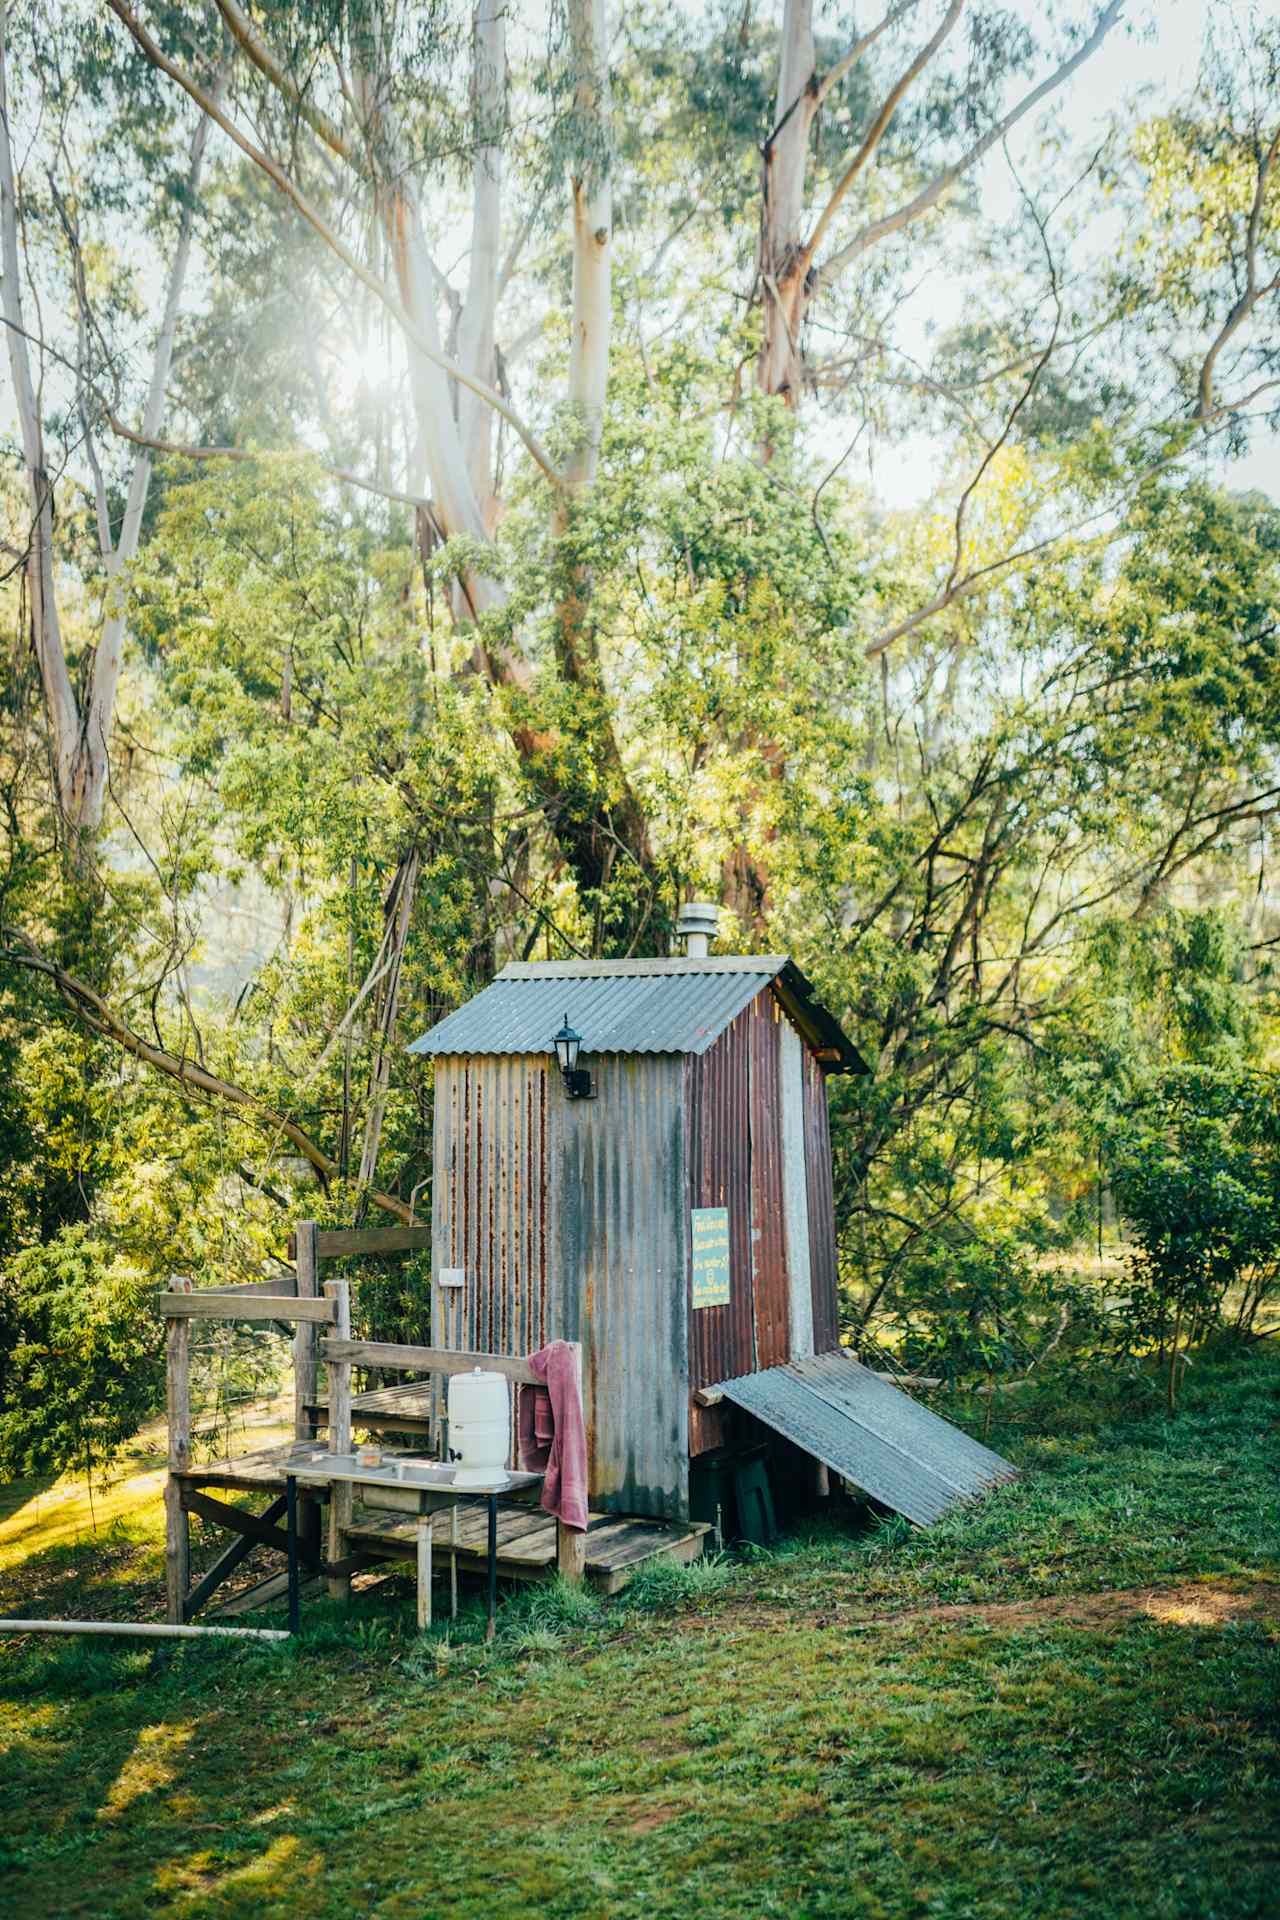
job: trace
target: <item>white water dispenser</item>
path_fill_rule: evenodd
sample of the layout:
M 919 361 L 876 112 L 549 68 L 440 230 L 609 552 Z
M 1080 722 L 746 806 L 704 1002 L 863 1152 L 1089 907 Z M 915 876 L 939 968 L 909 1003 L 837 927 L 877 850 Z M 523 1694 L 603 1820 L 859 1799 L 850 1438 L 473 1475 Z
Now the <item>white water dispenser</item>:
M 454 1486 L 489 1489 L 507 1484 L 506 1464 L 510 1453 L 510 1398 L 507 1379 L 498 1372 L 478 1368 L 449 1377 L 448 1388 L 449 1453 L 456 1465 Z

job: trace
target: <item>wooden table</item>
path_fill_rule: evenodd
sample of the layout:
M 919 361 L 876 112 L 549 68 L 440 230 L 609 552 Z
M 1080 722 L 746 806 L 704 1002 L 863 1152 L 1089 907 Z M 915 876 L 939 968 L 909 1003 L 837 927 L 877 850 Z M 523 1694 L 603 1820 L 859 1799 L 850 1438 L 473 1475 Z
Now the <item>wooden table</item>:
M 330 1485 L 338 1483 L 366 1489 L 367 1504 L 414 1512 L 418 1515 L 417 1616 L 420 1631 L 431 1625 L 432 1530 L 435 1510 L 479 1497 L 487 1500 L 487 1559 L 488 1614 L 486 1640 L 492 1640 L 495 1631 L 497 1579 L 497 1512 L 500 1499 L 527 1502 L 544 1481 L 540 1473 L 510 1472 L 489 1484 L 458 1486 L 456 1468 L 426 1461 L 390 1459 L 374 1467 L 362 1466 L 355 1454 L 332 1454 L 318 1448 L 310 1460 L 291 1459 L 286 1476 L 289 1631 L 299 1631 L 299 1569 L 296 1485 Z M 456 1553 L 453 1562 L 452 1605 L 456 1616 Z

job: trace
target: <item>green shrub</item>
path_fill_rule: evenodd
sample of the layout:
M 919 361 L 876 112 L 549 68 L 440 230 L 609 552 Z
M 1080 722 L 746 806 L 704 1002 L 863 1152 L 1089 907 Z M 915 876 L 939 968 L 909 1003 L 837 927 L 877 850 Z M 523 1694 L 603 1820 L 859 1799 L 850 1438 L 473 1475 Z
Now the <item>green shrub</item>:
M 65 1226 L 51 1242 L 12 1256 L 0 1276 L 0 1471 L 12 1476 L 72 1469 L 88 1475 L 101 1468 L 161 1404 L 163 1391 L 163 1334 L 149 1301 L 150 1285 L 137 1269 L 111 1252 L 85 1225 Z

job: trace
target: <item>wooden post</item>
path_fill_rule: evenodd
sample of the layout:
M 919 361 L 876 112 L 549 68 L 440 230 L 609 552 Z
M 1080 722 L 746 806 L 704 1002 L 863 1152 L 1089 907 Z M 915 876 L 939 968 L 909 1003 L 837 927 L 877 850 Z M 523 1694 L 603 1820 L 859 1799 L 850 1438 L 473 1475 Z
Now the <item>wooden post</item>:
M 433 1519 L 430 1513 L 419 1515 L 417 1526 L 417 1625 L 420 1632 L 428 1630 L 432 1622 L 432 1567 Z
M 580 1584 L 584 1578 L 586 1537 L 585 1533 L 569 1527 L 561 1520 L 556 1521 L 557 1568 L 561 1577 L 572 1584 Z
M 306 1441 L 315 1437 L 317 1421 L 307 1410 L 318 1398 L 318 1326 L 300 1322 L 295 1328 L 293 1351 L 295 1390 L 295 1438 Z M 306 1221 L 298 1225 L 295 1236 L 296 1291 L 299 1297 L 313 1298 L 318 1294 L 317 1228 L 314 1222 Z M 303 1551 L 311 1560 L 320 1558 L 321 1524 L 321 1506 L 312 1493 L 301 1493 L 299 1522 Z
M 351 1361 L 329 1358 L 328 1363 L 329 1416 L 328 1421 L 328 1447 L 331 1454 L 349 1454 L 351 1450 Z M 328 1560 L 335 1565 L 346 1556 L 346 1533 L 351 1521 L 353 1490 L 350 1483 L 335 1482 L 330 1486 L 328 1549 Z M 334 1337 L 339 1340 L 350 1340 L 350 1284 L 341 1280 L 325 1282 L 324 1293 L 334 1304 Z M 345 1603 L 350 1600 L 351 1578 L 349 1573 L 329 1576 L 328 1591 L 331 1598 Z M 301 1256 L 301 1237 L 298 1245 Z
M 174 1476 L 190 1467 L 191 1459 L 190 1362 L 190 1319 L 173 1317 L 166 1323 L 166 1401 L 168 1440 L 168 1468 L 164 1497 L 166 1529 L 165 1565 L 166 1575 L 166 1619 L 172 1625 L 183 1625 L 189 1580 L 190 1554 L 189 1519 L 182 1503 L 182 1485 Z
M 298 1323 L 293 1342 L 295 1390 L 295 1437 L 301 1441 L 314 1437 L 315 1424 L 306 1408 L 317 1399 L 317 1330 L 314 1325 Z M 295 1257 L 297 1294 L 299 1298 L 314 1297 L 318 1294 L 316 1241 L 317 1231 L 315 1222 L 306 1221 L 298 1224 L 295 1235 Z

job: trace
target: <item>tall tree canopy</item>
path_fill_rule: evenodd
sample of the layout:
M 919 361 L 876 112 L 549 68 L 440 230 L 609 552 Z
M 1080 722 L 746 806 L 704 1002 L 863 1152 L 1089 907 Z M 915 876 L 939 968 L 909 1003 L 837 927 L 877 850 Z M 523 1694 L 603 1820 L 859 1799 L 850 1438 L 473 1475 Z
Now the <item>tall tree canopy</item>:
M 429 1167 L 429 1086 L 401 1043 L 513 956 L 661 951 L 681 898 L 708 891 L 724 903 L 723 944 L 792 948 L 876 1064 L 870 1083 L 838 1092 L 836 1143 L 851 1315 L 894 1308 L 926 1243 L 1044 1246 L 1072 1232 L 1101 1150 L 1080 1101 L 1104 1029 L 1135 1088 L 1177 1037 L 1156 1019 L 1192 919 L 1229 925 L 1237 1001 L 1220 1044 L 1267 1052 L 1273 912 L 1268 873 L 1277 773 L 1280 515 L 1264 495 L 1231 490 L 1231 464 L 1280 419 L 1280 36 L 1246 9 L 1212 4 L 1195 78 L 1091 112 L 1093 77 L 1169 23 L 1138 0 L 1073 0 L 1053 8 L 900 0 L 875 15 L 813 0 L 655 7 L 561 0 L 544 9 L 388 0 L 32 0 L 0 7 L 0 294 L 12 399 L 6 446 L 1 1043 L 15 1096 L 0 1139 L 0 1225 L 18 1246 L 104 1221 L 132 1263 L 251 1268 L 314 1179 L 335 1208 L 407 1210 Z M 158 1203 L 161 1168 L 185 1204 Z

